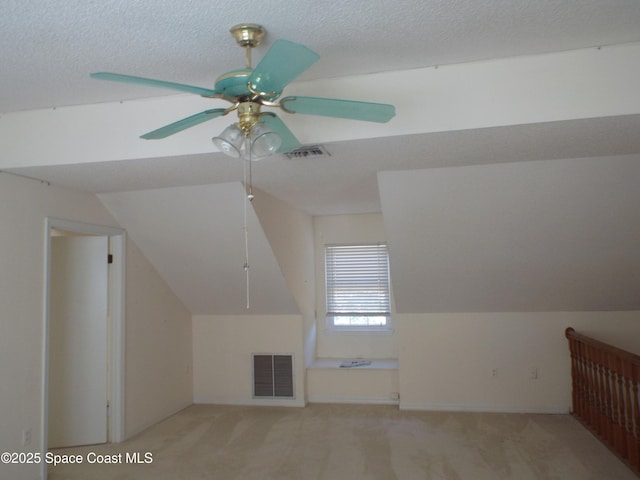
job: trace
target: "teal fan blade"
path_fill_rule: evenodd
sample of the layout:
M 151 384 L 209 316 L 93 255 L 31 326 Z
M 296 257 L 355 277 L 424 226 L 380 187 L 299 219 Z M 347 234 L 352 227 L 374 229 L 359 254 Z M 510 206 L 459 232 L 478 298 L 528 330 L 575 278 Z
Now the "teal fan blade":
M 90 73 L 90 77 L 96 79 L 113 81 L 143 85 L 169 89 L 195 94 L 207 97 L 214 97 L 220 95 L 215 90 L 194 86 L 140 77 L 107 72 Z
M 262 115 L 261 120 L 275 132 L 280 135 L 282 142 L 276 153 L 286 153 L 301 147 L 300 143 L 294 135 L 281 119 L 274 114 Z
M 387 122 L 395 116 L 395 107 L 389 104 L 385 104 L 344 100 L 325 98 L 294 96 L 286 97 L 281 100 L 281 105 L 284 110 L 297 113 L 342 118 L 383 123 Z
M 319 59 L 319 55 L 303 45 L 286 40 L 279 39 L 275 41 L 255 68 L 249 80 L 249 82 L 255 91 L 279 95 L 286 86 Z
M 226 114 L 228 110 L 220 108 L 221 109 L 215 109 L 207 110 L 183 119 L 150 132 L 143 135 L 139 138 L 148 139 L 162 139 L 191 127 Z

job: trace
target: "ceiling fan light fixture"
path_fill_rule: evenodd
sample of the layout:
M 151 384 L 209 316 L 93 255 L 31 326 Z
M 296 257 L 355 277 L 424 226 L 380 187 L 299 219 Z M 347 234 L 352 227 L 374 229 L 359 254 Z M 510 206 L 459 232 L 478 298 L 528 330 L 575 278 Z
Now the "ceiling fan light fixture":
M 244 139 L 244 133 L 237 124 L 231 124 L 218 136 L 212 138 L 212 141 L 219 150 L 226 155 L 235 158 L 240 158 Z
M 281 145 L 282 139 L 280 135 L 272 130 L 264 123 L 256 123 L 252 128 L 250 133 L 251 151 L 252 159 L 257 159 L 269 156 L 275 153 Z

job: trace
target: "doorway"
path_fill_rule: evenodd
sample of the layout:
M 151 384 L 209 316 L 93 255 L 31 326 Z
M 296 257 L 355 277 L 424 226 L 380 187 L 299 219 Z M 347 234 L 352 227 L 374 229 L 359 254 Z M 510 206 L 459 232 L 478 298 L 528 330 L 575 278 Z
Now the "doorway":
M 124 272 L 125 233 L 121 229 L 51 218 L 47 218 L 45 232 L 45 300 L 43 350 L 43 391 L 42 456 L 46 454 L 48 448 L 122 441 L 124 437 Z M 42 478 L 46 479 L 46 466 L 43 461 Z

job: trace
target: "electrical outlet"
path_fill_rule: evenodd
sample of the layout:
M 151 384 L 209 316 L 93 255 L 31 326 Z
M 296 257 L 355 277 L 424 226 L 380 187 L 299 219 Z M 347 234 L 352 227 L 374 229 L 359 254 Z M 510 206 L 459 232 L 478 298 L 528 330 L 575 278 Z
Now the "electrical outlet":
M 491 377 L 493 378 L 497 378 L 498 376 L 498 368 L 493 368 L 491 371 Z
M 399 400 L 400 397 L 399 392 L 391 392 L 390 395 L 390 399 L 395 401 Z
M 532 367 L 530 371 L 530 379 L 534 380 L 538 379 L 538 371 L 537 367 Z
M 22 444 L 23 446 L 27 446 L 31 444 L 32 438 L 32 430 L 33 429 L 29 428 L 25 430 L 24 429 L 22 436 Z

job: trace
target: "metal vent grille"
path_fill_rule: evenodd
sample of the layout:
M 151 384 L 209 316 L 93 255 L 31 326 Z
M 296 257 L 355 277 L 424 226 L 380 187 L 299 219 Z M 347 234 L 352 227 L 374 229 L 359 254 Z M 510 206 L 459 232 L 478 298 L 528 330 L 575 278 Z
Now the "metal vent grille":
M 306 158 L 327 156 L 331 156 L 323 145 L 315 145 L 311 146 L 302 147 L 292 151 L 285 154 L 288 158 L 293 159 Z
M 253 354 L 253 384 L 254 397 L 265 398 L 294 398 L 293 375 L 293 355 L 289 354 Z

